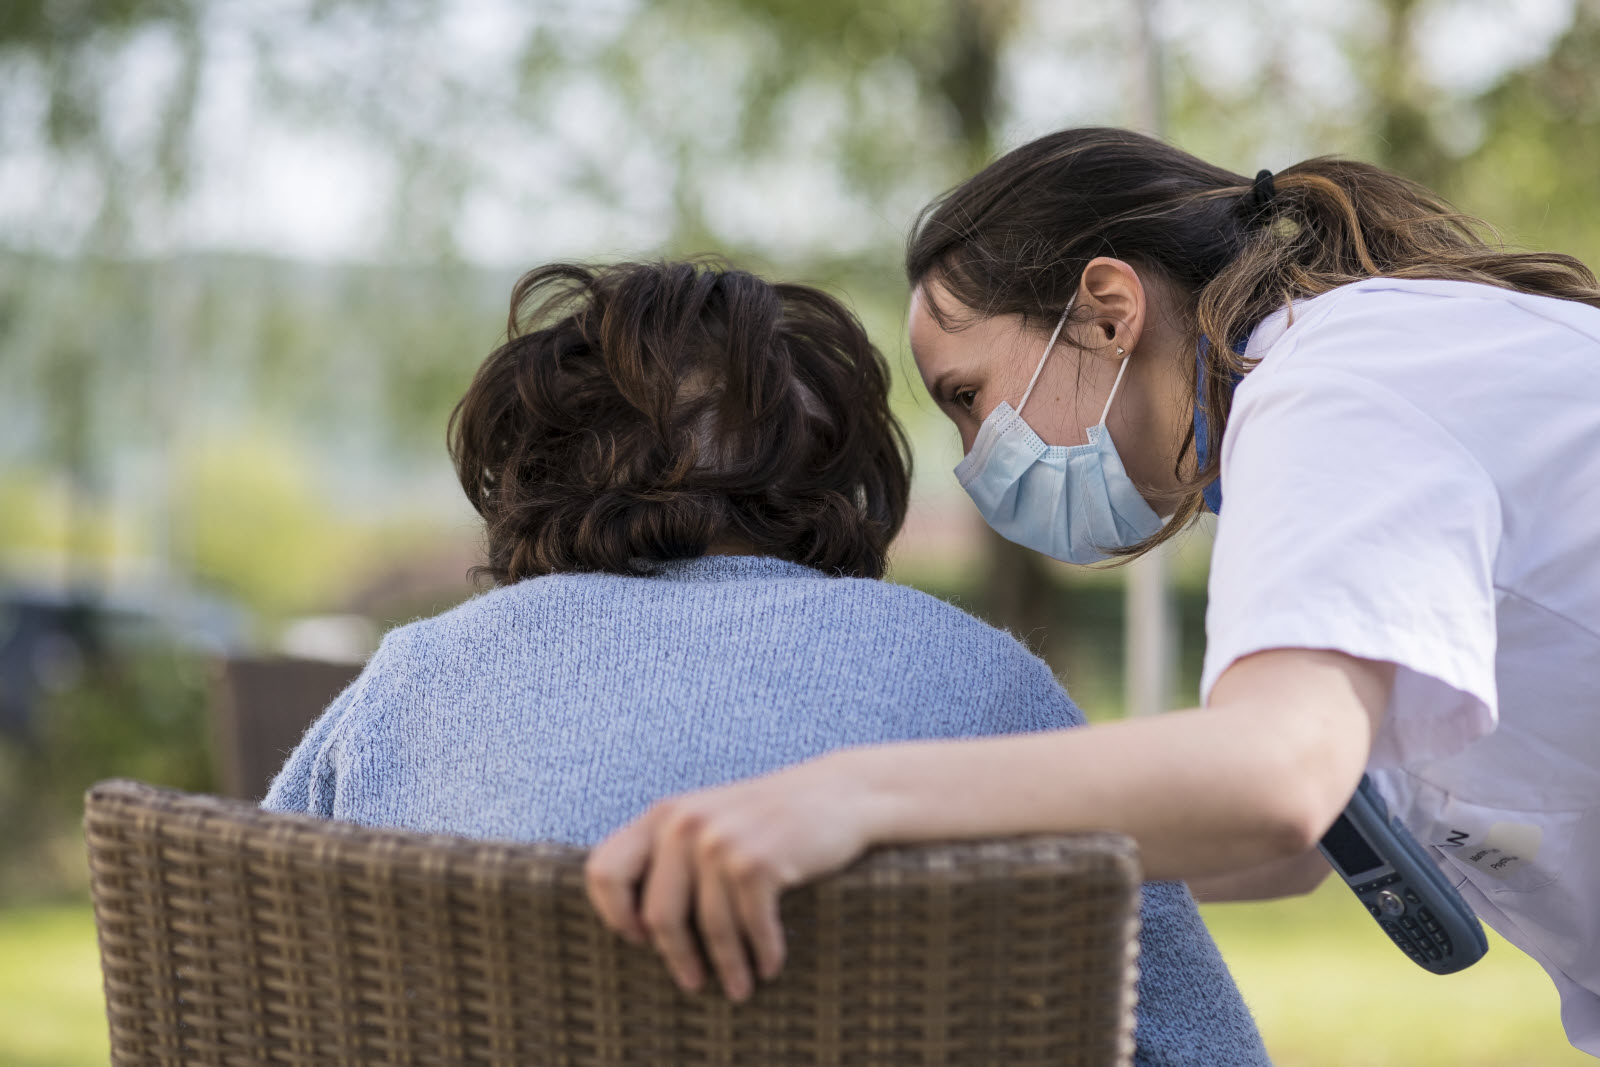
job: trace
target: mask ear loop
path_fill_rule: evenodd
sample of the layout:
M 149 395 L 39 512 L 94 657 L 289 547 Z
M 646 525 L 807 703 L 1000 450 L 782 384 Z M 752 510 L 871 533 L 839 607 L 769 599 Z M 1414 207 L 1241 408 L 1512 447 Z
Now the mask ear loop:
M 1119 388 L 1129 362 L 1129 355 L 1123 354 L 1120 360 L 1119 370 L 1097 425 L 1104 425 L 1113 401 Z
M 1044 366 L 1055 346 L 1057 340 L 1071 311 L 1070 305 L 1063 312 L 1040 359 L 1035 371 L 1016 409 L 1016 413 L 1020 417 L 1021 413 L 1032 393 Z

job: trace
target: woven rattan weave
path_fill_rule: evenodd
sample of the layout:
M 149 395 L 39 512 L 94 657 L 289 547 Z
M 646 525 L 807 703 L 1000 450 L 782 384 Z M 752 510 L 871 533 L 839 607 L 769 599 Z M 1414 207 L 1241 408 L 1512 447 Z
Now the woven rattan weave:
M 839 875 L 786 894 L 782 910 L 791 950 L 784 973 L 739 1007 L 717 994 L 681 995 L 652 953 L 627 945 L 598 924 L 583 896 L 580 849 L 472 841 L 265 813 L 248 804 L 112 780 L 87 795 L 86 827 L 114 1064 L 519 1064 L 594 1067 L 617 1065 L 1101 1065 L 1126 1063 L 1130 1055 L 1139 872 L 1131 842 L 1111 834 L 881 850 Z

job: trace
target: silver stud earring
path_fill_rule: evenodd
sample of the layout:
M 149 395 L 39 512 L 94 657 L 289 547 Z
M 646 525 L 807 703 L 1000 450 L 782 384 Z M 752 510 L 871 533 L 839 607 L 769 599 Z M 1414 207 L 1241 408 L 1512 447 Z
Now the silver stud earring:
M 1125 354 L 1125 350 L 1120 346 L 1116 348 L 1117 355 L 1121 356 Z

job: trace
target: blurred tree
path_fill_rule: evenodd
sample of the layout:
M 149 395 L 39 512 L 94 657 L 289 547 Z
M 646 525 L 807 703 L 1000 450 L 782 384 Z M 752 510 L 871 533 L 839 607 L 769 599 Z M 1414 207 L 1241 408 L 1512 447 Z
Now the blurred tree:
M 1542 61 L 1514 70 L 1474 101 L 1472 123 L 1479 136 L 1446 179 L 1445 188 L 1469 209 L 1481 213 L 1515 239 L 1533 247 L 1552 248 L 1578 256 L 1593 268 L 1600 267 L 1600 212 L 1596 212 L 1595 177 L 1600 170 L 1600 0 L 1576 0 L 1571 23 Z
M 1512 67 L 1475 94 L 1442 94 L 1424 78 L 1420 41 L 1440 7 L 1417 0 L 1381 0 L 1385 28 L 1364 64 L 1369 72 L 1370 158 L 1444 193 L 1464 209 L 1485 219 L 1512 243 L 1567 252 L 1593 265 L 1600 262 L 1600 219 L 1593 210 L 1592 174 L 1600 173 L 1600 79 L 1594 75 L 1600 60 L 1600 0 L 1575 0 L 1569 21 L 1538 61 Z
M 1418 0 L 1381 0 L 1385 29 L 1371 59 L 1372 160 L 1435 188 L 1442 188 L 1452 162 L 1441 146 L 1425 102 L 1428 87 L 1419 76 L 1414 44 L 1415 21 L 1420 5 Z
M 67 199 L 84 200 L 61 212 L 75 217 L 82 246 L 101 255 L 125 251 L 135 218 L 174 203 L 191 171 L 190 132 L 205 55 L 197 5 L 189 0 L 87 0 L 78 4 L 39 0 L 9 0 L 0 10 L 0 64 L 32 70 L 43 97 L 29 128 L 26 108 L 0 106 L 0 150 L 10 154 L 45 151 L 52 165 L 50 179 Z M 45 414 L 43 454 L 64 479 L 70 586 L 86 598 L 94 598 L 101 583 L 89 546 L 98 539 L 93 525 L 104 508 L 107 455 L 114 446 L 103 432 L 106 376 L 118 378 L 94 332 L 110 320 L 94 315 L 87 323 L 80 319 L 33 349 L 34 394 Z M 114 58 L 143 33 L 161 31 L 175 59 L 170 79 L 141 87 L 146 100 L 143 134 L 135 137 L 113 120 L 111 103 L 123 88 L 113 76 Z M 124 303 L 129 293 L 116 291 L 118 277 L 92 265 L 81 274 L 88 292 L 111 304 Z M 0 316 L 0 341 L 17 316 Z
M 171 201 L 184 187 L 192 168 L 190 133 L 206 56 L 200 4 L 197 0 L 9 0 L 0 9 L 0 61 L 33 65 L 45 92 L 36 130 L 0 129 L 14 145 L 18 133 L 42 137 L 60 167 L 85 171 L 99 200 L 92 210 L 82 212 L 98 247 L 117 247 L 126 237 L 133 210 L 145 211 Z M 142 136 L 130 136 L 113 121 L 113 93 L 126 87 L 117 84 L 117 55 L 131 40 L 156 31 L 175 57 L 170 78 L 141 86 L 146 123 Z
M 1251 0 L 1211 8 L 1224 33 L 1235 32 L 1244 15 L 1261 26 L 1250 62 L 1220 70 L 1205 50 L 1209 41 L 1177 35 L 1175 138 L 1191 149 L 1247 173 L 1266 163 L 1281 167 L 1305 155 L 1335 152 L 1371 159 L 1442 191 L 1467 211 L 1480 215 L 1520 243 L 1565 251 L 1593 263 L 1600 260 L 1600 218 L 1592 209 L 1592 176 L 1600 163 L 1600 77 L 1600 1 L 1582 0 L 1548 7 L 1559 17 L 1554 34 L 1532 25 L 1517 5 L 1476 3 L 1471 0 L 1373 0 L 1327 8 L 1319 16 L 1322 50 L 1312 55 L 1301 11 Z M 1501 24 L 1499 49 L 1477 42 L 1475 59 L 1440 58 L 1441 38 L 1490 34 Z M 1466 77 L 1479 67 L 1486 75 Z

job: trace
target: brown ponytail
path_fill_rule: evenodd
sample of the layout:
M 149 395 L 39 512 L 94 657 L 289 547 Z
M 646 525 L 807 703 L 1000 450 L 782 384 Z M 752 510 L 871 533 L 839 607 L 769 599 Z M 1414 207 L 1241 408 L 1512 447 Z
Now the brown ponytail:
M 1562 254 L 1510 252 L 1484 238 L 1489 229 L 1417 183 L 1367 163 L 1323 157 L 1296 164 L 1273 176 L 1273 195 L 1264 201 L 1250 180 L 1136 132 L 1108 128 L 1080 128 L 1050 134 L 1010 152 L 929 206 L 911 233 L 905 265 L 913 288 L 937 279 L 963 305 L 983 317 L 1016 313 L 1029 322 L 1052 322 L 1075 297 L 1084 267 L 1098 255 L 1114 256 L 1159 273 L 1189 296 L 1194 339 L 1209 341 L 1203 367 L 1208 462 L 1182 483 L 1173 521 L 1152 537 L 1120 553 L 1134 557 L 1173 536 L 1202 511 L 1202 490 L 1219 476 L 1218 460 L 1235 378 L 1253 367 L 1228 344 L 1244 339 L 1265 317 L 1294 301 L 1373 276 L 1470 281 L 1600 306 L 1600 283 L 1580 261 Z M 1194 443 L 1191 431 L 1174 466 L 1177 474 Z

